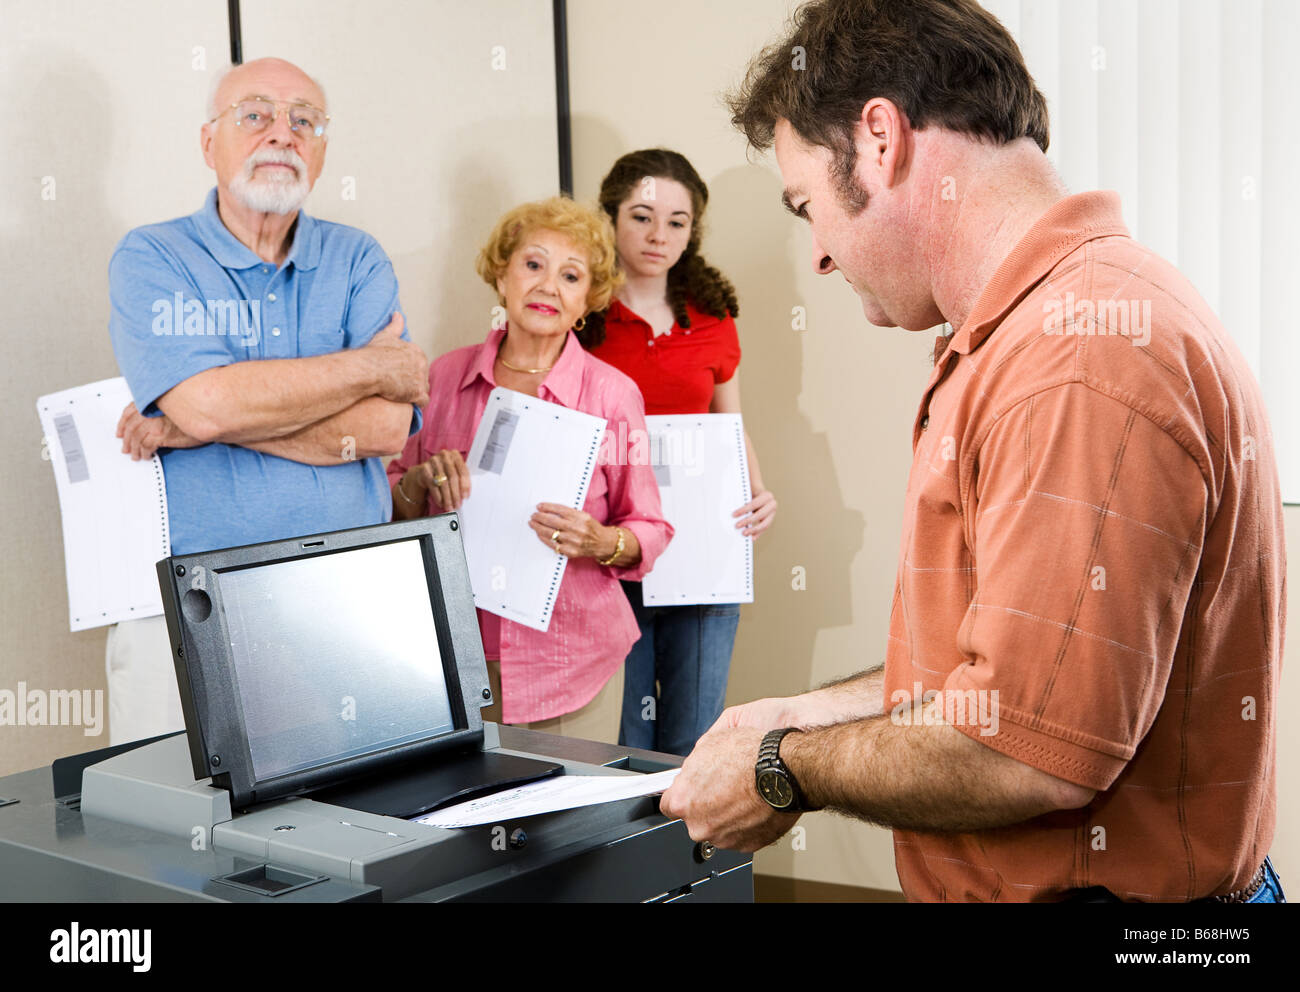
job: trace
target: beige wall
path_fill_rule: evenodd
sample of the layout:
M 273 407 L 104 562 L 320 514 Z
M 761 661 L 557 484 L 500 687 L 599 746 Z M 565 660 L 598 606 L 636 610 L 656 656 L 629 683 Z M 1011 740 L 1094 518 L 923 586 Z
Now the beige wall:
M 7 429 L 0 441 L 6 473 L 0 491 L 0 689 L 104 689 L 104 629 L 69 634 L 60 523 L 53 474 L 43 452 L 35 402 L 40 394 L 118 375 L 109 340 L 107 266 L 113 246 L 132 227 L 195 212 L 213 182 L 197 145 L 213 75 L 229 62 L 225 4 L 211 0 L 71 0 L 57 5 L 30 0 L 0 0 L 0 270 L 8 320 L 0 406 Z M 333 118 L 326 166 L 305 208 L 316 216 L 360 227 L 375 236 L 393 260 L 412 336 L 432 356 L 486 336 L 495 297 L 473 272 L 474 254 L 504 207 L 554 193 L 558 185 L 549 0 L 399 0 L 363 5 L 347 0 L 261 0 L 243 5 L 244 58 L 278 55 L 295 61 L 324 84 Z M 108 744 L 107 733 L 88 738 L 81 727 L 0 727 L 0 776 Z M 53 200 L 41 197 L 47 175 L 55 180 Z
M 42 434 L 34 405 L 38 395 L 117 375 L 108 333 L 108 259 L 114 245 L 130 227 L 196 210 L 209 185 L 197 142 L 209 73 L 192 67 L 196 60 L 215 67 L 227 50 L 224 10 L 212 4 L 137 3 L 134 17 L 112 4 L 83 1 L 56 5 L 0 0 L 0 247 L 0 283 L 7 306 L 6 349 L 0 404 L 4 481 L 0 488 L 0 550 L 4 582 L 0 595 L 0 688 L 104 690 L 104 629 L 69 633 L 61 528 L 53 472 L 42 456 Z M 56 756 L 107 746 L 108 734 L 87 737 L 82 727 L 0 727 L 0 775 L 49 762 Z
M 704 254 L 735 281 L 741 305 L 743 411 L 768 483 L 780 501 L 777 522 L 757 544 L 756 602 L 743 608 L 728 697 L 733 704 L 761 696 L 792 693 L 876 663 L 883 658 L 898 550 L 900 515 L 910 456 L 910 430 L 927 377 L 932 334 L 871 327 L 842 280 L 813 275 L 808 230 L 779 208 L 780 180 L 769 155 L 748 163 L 743 138 L 732 129 L 718 95 L 738 82 L 751 55 L 775 38 L 795 3 L 790 0 L 663 0 L 650 16 L 638 5 L 595 0 L 569 0 L 576 192 L 592 198 L 608 165 L 626 150 L 662 144 L 687 154 L 711 189 Z M 825 813 L 804 817 L 804 850 L 795 850 L 790 837 L 757 855 L 756 871 L 811 880 L 897 889 L 888 832 Z M 1273 850 L 1281 873 L 1300 861 L 1300 790 L 1300 776 L 1290 758 L 1300 752 L 1300 733 L 1282 722 L 1280 742 L 1279 832 Z M 1292 677 L 1283 684 L 1280 707 L 1300 702 Z M 791 330 L 791 309 L 807 307 L 807 331 Z M 1300 532 L 1300 507 L 1285 511 L 1292 539 Z M 792 590 L 792 569 L 806 569 L 807 591 Z M 1295 574 L 1289 584 L 1294 605 L 1300 587 Z

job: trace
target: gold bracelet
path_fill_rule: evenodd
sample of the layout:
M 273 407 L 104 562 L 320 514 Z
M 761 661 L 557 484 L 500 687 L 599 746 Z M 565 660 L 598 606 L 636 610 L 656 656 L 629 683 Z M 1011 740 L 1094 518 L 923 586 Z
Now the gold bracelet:
M 611 556 L 604 560 L 598 560 L 598 564 L 602 566 L 609 566 L 623 553 L 625 546 L 624 537 L 624 533 L 620 527 L 616 526 L 617 540 L 617 544 L 615 550 Z
M 404 473 L 395 487 L 396 490 L 403 500 L 412 505 L 419 506 L 420 504 L 405 494 L 403 484 L 406 477 Z

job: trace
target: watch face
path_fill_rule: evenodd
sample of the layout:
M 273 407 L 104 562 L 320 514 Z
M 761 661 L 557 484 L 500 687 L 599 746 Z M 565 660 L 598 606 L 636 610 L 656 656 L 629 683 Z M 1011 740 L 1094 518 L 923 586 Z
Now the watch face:
M 783 775 L 772 770 L 762 772 L 758 779 L 758 787 L 763 798 L 773 807 L 779 809 L 785 809 L 792 804 L 794 796 L 789 783 Z

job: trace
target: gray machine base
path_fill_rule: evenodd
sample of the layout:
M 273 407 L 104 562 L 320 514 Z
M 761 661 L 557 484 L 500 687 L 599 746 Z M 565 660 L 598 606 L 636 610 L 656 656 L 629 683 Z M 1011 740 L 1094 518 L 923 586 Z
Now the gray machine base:
M 600 901 L 604 902 L 753 901 L 751 856 L 694 844 L 681 823 L 661 816 L 655 796 L 472 828 L 446 830 L 299 798 L 280 799 L 245 811 L 231 810 L 228 792 L 194 780 L 184 735 L 152 743 L 87 767 L 80 795 L 54 796 L 50 769 L 37 769 L 0 780 L 0 901 L 67 902 L 200 901 L 271 903 L 374 901 Z M 506 727 L 485 724 L 485 749 L 561 762 L 567 773 L 623 775 L 655 771 L 681 763 L 679 758 Z

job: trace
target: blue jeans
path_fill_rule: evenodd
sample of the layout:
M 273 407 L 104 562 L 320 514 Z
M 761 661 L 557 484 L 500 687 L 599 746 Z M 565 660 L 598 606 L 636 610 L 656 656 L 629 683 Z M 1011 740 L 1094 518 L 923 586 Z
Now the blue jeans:
M 714 723 L 723 709 L 730 661 L 739 618 L 739 604 L 644 607 L 640 582 L 622 582 L 642 633 L 625 661 L 624 690 L 619 744 L 685 756 L 690 752 L 701 735 Z
M 1286 899 L 1284 895 L 1279 877 L 1273 867 L 1270 859 L 1267 855 L 1264 863 L 1265 877 L 1265 882 L 1257 892 L 1246 902 L 1253 903 L 1285 903 Z

